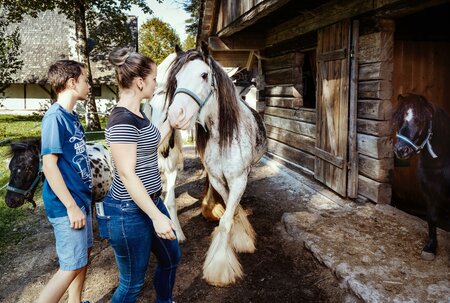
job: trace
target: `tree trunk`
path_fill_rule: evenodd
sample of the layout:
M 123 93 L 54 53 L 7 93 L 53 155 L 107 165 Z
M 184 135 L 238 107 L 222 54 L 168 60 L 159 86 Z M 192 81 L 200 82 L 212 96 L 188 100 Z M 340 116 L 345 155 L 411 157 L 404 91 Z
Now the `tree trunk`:
M 80 59 L 82 63 L 86 64 L 89 75 L 88 74 L 89 83 L 91 87 L 91 91 L 90 98 L 86 102 L 85 108 L 86 110 L 85 118 L 86 120 L 86 130 L 100 130 L 101 126 L 97 110 L 95 101 L 95 97 L 93 93 L 93 81 L 90 64 L 89 55 L 86 48 L 87 40 L 86 28 L 85 11 L 85 0 L 75 0 L 75 20 L 77 44 L 77 51 Z

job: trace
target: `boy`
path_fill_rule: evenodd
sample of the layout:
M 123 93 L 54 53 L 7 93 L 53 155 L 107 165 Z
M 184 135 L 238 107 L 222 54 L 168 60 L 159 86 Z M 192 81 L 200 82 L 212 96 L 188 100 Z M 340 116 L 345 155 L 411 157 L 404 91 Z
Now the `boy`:
M 92 245 L 92 219 L 90 207 L 92 192 L 92 180 L 88 156 L 86 150 L 86 146 L 84 130 L 74 110 L 77 101 L 88 98 L 90 89 L 84 64 L 70 60 L 60 60 L 50 66 L 48 73 L 48 80 L 57 94 L 57 102 L 52 105 L 46 113 L 42 122 L 42 145 L 41 150 L 45 180 L 42 195 L 47 216 L 53 227 L 56 243 L 56 250 L 59 260 L 60 267 L 45 287 L 40 295 L 38 302 L 43 303 L 58 302 L 69 287 L 69 303 L 80 303 L 86 272 L 88 260 L 88 250 Z

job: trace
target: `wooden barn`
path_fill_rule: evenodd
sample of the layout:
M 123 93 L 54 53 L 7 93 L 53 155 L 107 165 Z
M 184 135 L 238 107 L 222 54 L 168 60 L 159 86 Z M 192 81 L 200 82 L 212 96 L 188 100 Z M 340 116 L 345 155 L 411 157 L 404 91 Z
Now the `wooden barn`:
M 411 0 L 240 0 L 202 0 L 197 41 L 207 41 L 214 57 L 225 67 L 247 68 L 256 83 L 257 95 L 256 109 L 264 116 L 269 140 L 268 154 L 290 166 L 310 174 L 343 197 L 386 203 L 393 201 L 419 202 L 415 174 L 416 159 L 400 163 L 394 159 L 393 148 L 395 134 L 390 119 L 398 94 L 410 92 L 418 93 L 450 112 L 450 102 L 445 92 L 445 84 L 450 78 L 450 1 L 436 0 L 419 1 Z

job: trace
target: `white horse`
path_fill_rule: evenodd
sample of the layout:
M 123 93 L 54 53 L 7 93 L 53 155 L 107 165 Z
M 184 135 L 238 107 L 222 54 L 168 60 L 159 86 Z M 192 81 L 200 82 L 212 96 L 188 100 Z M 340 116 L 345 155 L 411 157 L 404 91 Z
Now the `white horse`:
M 247 218 L 247 214 L 239 204 L 246 187 L 248 176 L 252 167 L 262 156 L 266 152 L 267 144 L 264 124 L 258 113 L 241 101 L 233 84 L 221 66 L 210 56 L 206 44 L 202 44 L 202 51 L 191 50 L 179 53 L 172 65 L 167 82 L 167 93 L 171 103 L 168 113 L 168 117 L 172 125 L 182 129 L 188 129 L 197 123 L 196 144 L 197 150 L 208 175 L 208 179 L 213 188 L 219 193 L 226 205 L 225 211 L 213 234 L 213 239 L 208 251 L 203 269 L 203 276 L 209 284 L 219 286 L 226 286 L 234 282 L 243 275 L 242 268 L 236 256 L 236 252 L 254 253 L 255 249 L 255 233 Z
M 178 170 L 183 168 L 182 139 L 180 130 L 174 129 L 171 136 L 167 137 L 158 148 L 158 164 L 161 173 L 164 173 L 166 181 L 166 193 L 164 202 L 177 229 L 177 239 L 181 242 L 186 239 L 178 219 L 177 212 L 177 208 L 175 198 L 175 187 Z M 153 98 L 149 101 L 145 102 L 143 110 L 147 117 L 149 117 L 153 124 L 158 127 L 163 123 L 167 116 L 167 112 L 166 93 L 165 88 L 168 76 L 167 72 L 171 64 L 176 59 L 176 53 L 172 53 L 162 62 L 157 66 L 157 86 L 155 90 Z M 177 52 L 182 50 L 176 47 Z

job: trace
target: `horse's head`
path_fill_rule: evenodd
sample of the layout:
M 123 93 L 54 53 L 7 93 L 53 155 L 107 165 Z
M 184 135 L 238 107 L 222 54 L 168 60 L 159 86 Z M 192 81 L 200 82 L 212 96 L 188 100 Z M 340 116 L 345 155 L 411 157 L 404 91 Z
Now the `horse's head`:
M 167 84 L 167 97 L 171 102 L 168 115 L 171 125 L 181 129 L 189 129 L 194 125 L 200 111 L 208 102 L 214 93 L 214 78 L 210 64 L 210 60 L 208 49 L 206 44 L 202 44 L 202 51 L 190 50 L 180 53 L 173 64 L 170 71 Z
M 408 159 L 413 153 L 418 152 L 428 143 L 429 146 L 432 133 L 432 123 L 431 123 L 434 111 L 434 107 L 422 96 L 414 94 L 398 95 L 398 102 L 393 114 L 393 121 L 397 131 L 397 142 L 394 147 L 394 152 L 398 159 Z
M 39 153 L 40 153 L 40 139 L 31 139 L 23 142 L 15 142 L 11 143 L 11 153 L 12 157 L 9 164 L 10 176 L 5 199 L 7 206 L 14 208 L 22 206 L 26 200 L 31 202 L 35 206 L 33 199 L 34 194 L 38 183 L 41 178 L 41 169 Z

